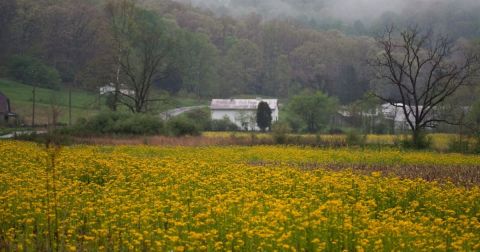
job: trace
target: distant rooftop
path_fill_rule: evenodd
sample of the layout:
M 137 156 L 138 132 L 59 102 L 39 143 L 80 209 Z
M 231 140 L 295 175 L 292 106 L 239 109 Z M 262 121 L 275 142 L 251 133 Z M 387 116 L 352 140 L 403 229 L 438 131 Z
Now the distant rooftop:
M 270 108 L 273 110 L 277 108 L 278 100 L 276 99 L 264 99 L 259 98 L 255 99 L 214 99 L 212 100 L 210 108 L 213 109 L 227 109 L 252 110 L 256 110 L 258 106 L 258 104 L 262 101 L 267 102 Z

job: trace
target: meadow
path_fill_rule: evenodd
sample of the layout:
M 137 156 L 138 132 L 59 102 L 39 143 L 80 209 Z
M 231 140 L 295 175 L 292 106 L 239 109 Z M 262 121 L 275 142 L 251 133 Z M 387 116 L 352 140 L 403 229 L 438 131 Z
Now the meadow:
M 75 139 L 75 142 L 83 144 L 122 145 L 140 145 L 142 144 L 168 146 L 219 146 L 240 145 L 244 146 L 261 145 L 276 145 L 275 134 L 254 132 L 215 132 L 207 131 L 198 136 L 187 136 L 174 138 L 162 136 L 145 136 L 141 137 L 135 136 L 100 136 L 84 137 Z M 347 134 L 338 134 L 334 135 L 326 134 L 286 134 L 287 141 L 283 144 L 289 145 L 302 146 L 332 147 L 361 146 L 361 143 L 349 143 Z M 359 135 L 359 139 L 365 137 L 363 145 L 370 148 L 401 147 L 403 141 L 411 137 L 408 135 L 382 135 L 368 134 L 367 136 Z M 434 133 L 427 135 L 431 142 L 430 149 L 439 152 L 451 152 L 449 145 L 460 136 L 455 134 Z M 477 139 L 470 138 L 470 144 L 475 146 Z
M 380 250 L 431 251 L 469 251 L 480 250 L 480 182 L 477 178 L 465 184 L 461 182 L 479 174 L 480 156 L 391 150 L 329 149 L 266 146 L 244 147 L 163 147 L 139 146 L 96 146 L 46 147 L 38 144 L 12 141 L 0 141 L 0 250 L 13 251 L 57 250 L 62 251 L 293 251 L 376 251 Z M 442 169 L 471 170 L 460 178 L 445 179 L 439 178 L 422 179 L 422 170 L 430 169 L 445 174 Z M 398 167 L 414 167 L 408 176 L 394 173 Z M 392 170 L 391 175 L 377 169 Z
M 55 90 L 36 87 L 36 124 L 49 124 L 52 120 L 52 105 L 60 112 L 59 123 L 68 123 L 68 117 L 69 93 L 68 89 Z M 5 79 L 0 79 L 0 91 L 4 93 L 10 100 L 13 112 L 17 113 L 26 125 L 31 124 L 32 116 L 32 102 L 33 98 L 32 93 L 33 87 L 22 83 Z M 77 90 L 72 90 L 72 122 L 74 122 L 79 118 L 89 117 L 96 114 L 103 105 L 104 99 L 99 97 L 99 95 L 92 92 Z
M 69 92 L 68 88 L 63 88 L 56 90 L 36 87 L 36 109 L 35 118 L 36 124 L 43 125 L 52 124 L 52 108 L 55 108 L 59 114 L 58 122 L 65 124 L 69 122 Z M 6 79 L 0 78 L 0 91 L 6 95 L 10 100 L 13 112 L 17 113 L 20 117 L 21 121 L 27 125 L 31 125 L 32 115 L 32 102 L 33 98 L 32 94 L 33 86 Z M 77 89 L 72 89 L 72 124 L 81 118 L 88 118 L 97 114 L 101 111 L 107 109 L 106 102 L 106 97 L 100 95 L 94 91 L 88 91 Z M 164 97 L 165 101 L 151 105 L 153 109 L 159 113 L 169 109 L 173 109 L 178 107 L 195 106 L 208 104 L 207 100 L 184 97 L 170 97 L 158 92 L 153 92 L 154 97 Z M 121 110 L 127 110 L 127 107 L 121 107 Z

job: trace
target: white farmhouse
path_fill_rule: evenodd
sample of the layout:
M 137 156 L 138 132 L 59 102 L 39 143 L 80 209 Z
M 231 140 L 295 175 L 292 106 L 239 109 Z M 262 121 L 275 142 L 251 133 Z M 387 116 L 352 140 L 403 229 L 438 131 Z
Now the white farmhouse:
M 267 102 L 269 106 L 272 111 L 272 122 L 278 121 L 279 110 L 278 107 L 278 99 L 262 99 L 258 98 L 256 99 L 213 99 L 210 106 L 212 118 L 214 120 L 221 120 L 227 118 L 234 123 L 240 128 L 244 130 L 253 130 L 258 131 L 259 129 L 256 124 L 256 113 L 258 105 L 261 101 Z
M 402 131 L 409 130 L 409 127 L 407 117 L 406 117 L 402 107 L 404 105 L 401 103 L 395 103 L 394 105 L 387 103 L 381 105 L 381 111 L 384 117 L 393 121 L 396 132 L 398 130 Z M 414 122 L 415 120 L 414 114 L 415 106 L 410 106 L 406 105 L 409 121 Z M 432 118 L 432 113 L 434 114 L 436 111 L 435 106 L 430 113 L 426 118 L 427 120 Z M 423 108 L 423 106 L 419 105 L 418 108 L 421 111 Z M 431 127 L 427 127 L 427 129 L 429 128 Z
M 99 88 L 100 94 L 100 95 L 104 95 L 112 93 L 116 92 L 115 91 L 115 85 L 112 83 L 108 84 L 110 85 L 103 86 Z M 127 96 L 133 96 L 135 95 L 135 91 L 127 88 L 126 86 L 122 84 L 120 87 L 119 92 Z

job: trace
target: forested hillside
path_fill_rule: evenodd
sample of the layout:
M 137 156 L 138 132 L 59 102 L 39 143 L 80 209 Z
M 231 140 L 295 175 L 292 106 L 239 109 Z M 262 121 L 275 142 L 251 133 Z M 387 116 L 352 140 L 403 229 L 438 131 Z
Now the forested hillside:
M 346 104 L 361 98 L 371 88 L 373 75 L 366 61 L 379 52 L 373 36 L 391 22 L 401 26 L 415 23 L 421 25 L 435 23 L 434 30 L 448 33 L 463 46 L 470 46 L 479 33 L 480 20 L 476 12 L 479 5 L 467 0 L 452 10 L 452 5 L 443 0 L 430 6 L 423 1 L 407 5 L 396 12 L 383 8 L 370 18 L 346 19 L 339 15 L 322 16 L 311 14 L 325 12 L 320 6 L 332 8 L 327 1 L 303 1 L 303 12 L 303 16 L 288 12 L 280 12 L 274 15 L 262 12 L 269 7 L 282 7 L 273 1 L 256 4 L 251 1 L 230 1 L 228 6 L 205 2 L 199 5 L 165 0 L 93 0 L 85 1 L 63 0 L 2 0 L 0 4 L 0 55 L 1 77 L 11 78 L 29 84 L 55 88 L 59 85 L 72 86 L 77 88 L 92 89 L 111 83 L 117 85 L 128 84 L 136 90 L 138 96 L 124 102 L 133 111 L 146 111 L 148 101 L 155 100 L 150 91 L 156 88 L 175 94 L 203 97 L 229 97 L 237 95 L 256 95 L 282 97 L 289 97 L 305 89 L 321 90 L 329 95 L 338 97 L 341 103 Z M 293 6 L 292 1 L 285 1 L 284 6 Z M 445 12 L 448 8 L 450 17 L 445 19 Z M 244 13 L 236 10 L 249 10 Z

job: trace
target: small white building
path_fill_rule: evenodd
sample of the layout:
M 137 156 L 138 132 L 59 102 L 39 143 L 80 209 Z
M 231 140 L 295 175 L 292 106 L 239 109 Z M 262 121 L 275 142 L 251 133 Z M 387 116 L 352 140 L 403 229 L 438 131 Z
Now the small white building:
M 395 132 L 408 130 L 409 126 L 408 125 L 407 119 L 403 110 L 400 106 L 402 106 L 401 102 L 394 105 L 387 103 L 381 105 L 380 109 L 379 109 L 383 116 L 385 118 L 392 121 L 393 123 L 393 129 Z M 409 119 L 414 120 L 414 119 L 413 115 L 409 114 Z M 379 113 L 377 109 L 377 114 Z M 409 109 L 408 107 L 407 105 L 407 109 Z M 410 108 L 411 112 L 412 108 Z
M 113 83 L 109 83 L 111 84 L 99 88 L 100 94 L 101 95 L 103 95 L 113 93 L 115 92 L 115 86 Z M 119 92 L 122 94 L 130 96 L 134 96 L 136 91 L 126 88 L 126 86 L 122 84 L 121 86 L 120 84 L 120 88 Z
M 272 123 L 278 120 L 279 116 L 278 99 L 264 99 L 258 98 L 256 99 L 213 99 L 210 106 L 212 119 L 215 120 L 221 120 L 227 118 L 232 122 L 236 124 L 240 129 L 247 130 L 253 130 L 257 131 L 261 129 L 259 129 L 256 124 L 256 113 L 258 105 L 261 101 L 267 102 L 269 106 L 272 111 Z
M 404 111 L 402 107 L 404 105 L 401 103 L 395 103 L 394 105 L 387 103 L 381 105 L 381 111 L 383 115 L 386 119 L 393 120 L 394 124 L 395 131 L 402 131 L 409 130 L 409 126 L 407 118 Z M 408 112 L 408 119 L 412 122 L 416 121 L 414 115 L 415 106 L 408 107 L 410 106 L 406 105 L 406 108 Z M 431 119 L 436 112 L 435 107 L 426 118 Z M 420 112 L 423 108 L 423 106 L 419 105 L 418 108 Z M 427 127 L 427 129 L 429 128 L 431 127 Z

